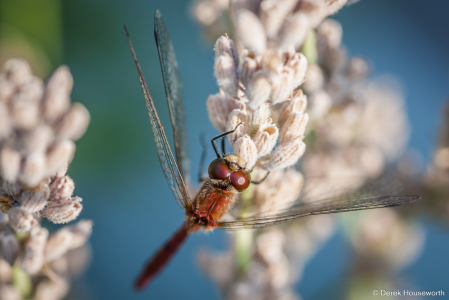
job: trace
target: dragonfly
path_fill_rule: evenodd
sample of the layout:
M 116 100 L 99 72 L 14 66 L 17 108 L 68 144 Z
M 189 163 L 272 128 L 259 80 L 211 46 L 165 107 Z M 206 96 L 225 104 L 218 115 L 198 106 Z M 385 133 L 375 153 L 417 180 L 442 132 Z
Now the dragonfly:
M 217 158 L 210 163 L 208 170 L 209 179 L 204 180 L 196 196 L 192 198 L 187 190 L 188 172 L 188 157 L 180 76 L 173 46 L 160 12 L 156 10 L 154 20 L 154 32 L 173 131 L 175 156 L 171 149 L 143 74 L 126 27 L 125 31 L 131 53 L 135 63 L 147 108 L 159 160 L 164 174 L 175 199 L 185 211 L 185 220 L 181 227 L 149 260 L 135 282 L 135 288 L 140 290 L 148 285 L 170 260 L 189 235 L 197 231 L 218 228 L 226 230 L 232 230 L 258 228 L 278 224 L 305 216 L 398 206 L 416 201 L 421 196 L 392 196 L 388 193 L 394 193 L 402 189 L 401 184 L 394 180 L 387 181 L 383 180 L 371 181 L 362 184 L 349 181 L 342 184 L 342 179 L 326 181 L 324 185 L 322 178 L 310 178 L 306 180 L 301 197 L 284 207 L 280 207 L 274 212 L 259 212 L 243 215 L 229 213 L 241 193 L 251 185 L 251 170 L 247 169 L 245 160 L 233 154 L 225 154 L 223 140 L 225 136 L 233 132 L 229 131 L 214 137 L 211 141 Z M 216 140 L 222 138 L 222 152 L 217 148 Z M 322 189 L 326 186 L 327 192 L 316 193 L 317 189 Z M 329 187 L 336 187 L 332 191 Z

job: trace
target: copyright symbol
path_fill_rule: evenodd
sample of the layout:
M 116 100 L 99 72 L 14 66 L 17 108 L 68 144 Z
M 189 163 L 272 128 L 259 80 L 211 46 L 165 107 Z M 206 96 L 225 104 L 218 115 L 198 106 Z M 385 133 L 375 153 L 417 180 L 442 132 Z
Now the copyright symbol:
M 377 296 L 379 294 L 378 290 L 373 290 L 372 294 L 375 296 Z

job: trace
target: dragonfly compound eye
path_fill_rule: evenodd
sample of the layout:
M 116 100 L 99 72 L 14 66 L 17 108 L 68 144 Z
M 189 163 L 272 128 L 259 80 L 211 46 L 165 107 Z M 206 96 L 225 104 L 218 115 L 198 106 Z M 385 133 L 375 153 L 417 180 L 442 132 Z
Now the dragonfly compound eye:
M 231 173 L 230 178 L 232 186 L 240 192 L 241 192 L 246 189 L 249 185 L 250 181 L 251 181 L 250 174 L 248 171 L 237 171 Z
M 225 160 L 221 158 L 217 158 L 210 163 L 208 170 L 209 176 L 211 179 L 215 179 L 220 180 L 228 178 L 230 176 L 231 172 Z

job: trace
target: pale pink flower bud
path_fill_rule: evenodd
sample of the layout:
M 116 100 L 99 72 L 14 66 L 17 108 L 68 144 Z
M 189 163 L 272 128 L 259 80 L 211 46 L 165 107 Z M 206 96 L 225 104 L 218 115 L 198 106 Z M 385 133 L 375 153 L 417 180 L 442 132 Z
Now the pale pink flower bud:
M 331 15 L 335 13 L 343 7 L 348 1 L 349 0 L 333 0 L 331 1 L 327 1 L 326 12 L 325 16 Z M 353 3 L 356 1 L 352 1 Z
M 50 199 L 58 201 L 61 201 L 70 198 L 74 192 L 75 186 L 73 179 L 68 176 L 62 176 L 64 177 L 59 177 L 55 179 L 55 180 L 50 186 L 51 193 L 50 194 Z
M 285 70 L 280 73 L 270 73 L 269 79 L 272 87 L 270 99 L 272 104 L 280 103 L 281 102 L 286 101 L 289 97 L 293 90 L 291 87 L 292 83 L 293 75 L 291 70 Z
M 260 5 L 260 10 L 259 14 L 269 39 L 275 39 L 281 27 L 284 23 L 287 16 L 299 1 L 295 0 L 264 0 Z
M 226 129 L 226 125 L 228 121 L 228 117 L 231 110 L 229 106 L 228 100 L 225 95 L 218 93 L 219 94 L 210 95 L 207 100 L 206 104 L 209 117 L 210 120 L 216 129 L 223 133 Z
M 303 137 L 305 132 L 306 127 L 309 118 L 308 114 L 304 114 L 296 112 L 291 112 L 281 129 L 280 133 L 279 140 L 281 144 L 297 139 L 299 137 Z
M 254 74 L 253 78 L 247 83 L 246 93 L 249 100 L 249 107 L 254 110 L 267 101 L 271 93 L 271 88 L 266 72 L 260 70 Z
M 327 19 L 321 23 L 317 28 L 317 34 L 318 32 L 317 39 L 318 47 L 322 48 L 323 47 L 328 47 L 332 49 L 338 48 L 340 46 L 342 38 L 342 28 L 339 22 L 331 19 Z M 322 50 L 324 49 L 319 49 Z
M 1 258 L 0 259 L 0 281 L 3 285 L 4 284 L 11 281 L 12 275 L 12 266 L 5 260 Z M 4 299 L 3 297 L 2 299 Z
M 262 68 L 263 69 L 267 70 L 270 72 L 278 73 L 282 71 L 285 63 L 282 59 L 282 58 L 280 54 L 277 50 L 271 49 L 267 49 L 263 54 L 261 57 L 260 64 Z
M 304 42 L 309 31 L 311 27 L 310 20 L 308 16 L 305 13 L 299 12 L 293 15 L 285 24 L 281 32 L 279 39 L 279 49 L 285 49 L 292 46 L 295 48 L 299 48 Z
M 20 246 L 19 242 L 13 232 L 9 230 L 4 230 L 0 232 L 0 253 L 1 257 L 5 260 L 11 265 L 12 265 L 19 254 Z
M 47 229 L 38 227 L 36 227 L 31 230 L 29 238 L 26 241 L 24 245 L 24 253 L 19 257 L 18 261 L 20 266 L 23 270 L 29 274 L 35 274 L 41 270 L 44 263 L 44 250 L 49 234 Z
M 236 130 L 233 133 L 228 135 L 228 139 L 230 143 L 233 147 L 236 140 L 247 133 L 247 115 L 245 111 L 243 110 L 238 109 L 234 109 L 230 114 L 226 128 L 226 131 Z
M 275 124 L 271 124 L 271 118 L 265 124 L 261 125 L 256 133 L 253 138 L 255 144 L 258 152 L 258 156 L 261 157 L 270 153 L 276 144 L 279 133 L 279 131 Z
M 59 277 L 57 282 L 49 279 L 44 279 L 40 281 L 36 288 L 34 295 L 33 300 L 50 300 L 63 299 L 69 291 L 70 286 L 66 279 Z
M 238 79 L 237 68 L 234 63 L 232 57 L 227 54 L 215 58 L 214 69 L 214 74 L 217 80 L 218 85 L 222 88 L 224 92 L 234 98 L 237 97 L 238 87 Z
M 234 154 L 245 160 L 247 164 L 246 168 L 251 170 L 257 161 L 258 154 L 257 152 L 257 148 L 255 144 L 248 135 L 245 135 L 236 140 L 236 141 L 233 146 L 234 150 Z
M 232 39 L 231 39 L 226 35 L 227 36 L 222 36 L 218 38 L 214 46 L 215 52 L 215 56 L 218 57 L 222 55 L 228 55 L 233 59 L 235 68 L 238 68 L 239 62 L 238 53 L 236 48 Z
M 311 93 L 316 91 L 322 88 L 324 83 L 324 76 L 322 71 L 320 67 L 316 64 L 313 63 L 308 65 L 306 78 L 304 82 L 303 87 L 306 92 Z
M 38 221 L 31 212 L 20 206 L 14 206 L 9 209 L 8 214 L 10 224 L 13 229 L 18 232 L 30 231 L 32 228 L 38 224 Z
M 287 65 L 291 67 L 293 70 L 292 86 L 290 88 L 295 89 L 302 84 L 305 80 L 308 67 L 308 62 L 306 57 L 301 53 L 295 53 L 293 57 L 287 63 Z
M 4 138 L 8 136 L 11 130 L 11 121 L 9 115 L 8 109 L 5 103 L 0 100 L 0 141 Z M 1 87 L 0 85 L 0 89 L 1 91 Z
M 90 115 L 87 109 L 83 105 L 79 103 L 75 103 L 57 126 L 56 132 L 59 139 L 66 139 L 77 140 L 83 135 L 86 130 L 90 120 Z
M 87 241 L 91 234 L 92 230 L 93 222 L 90 220 L 81 220 L 76 224 L 68 227 L 72 234 L 72 237 L 70 245 L 70 249 L 74 249 L 83 246 Z
M 322 1 L 307 0 L 303 0 L 300 5 L 299 12 L 306 14 L 309 19 L 310 25 L 311 28 L 315 28 L 318 24 L 322 22 L 323 19 L 327 16 L 326 11 L 326 4 Z M 330 2 L 335 0 L 330 0 L 332 1 L 327 1 Z
M 44 112 L 46 120 L 53 122 L 59 119 L 70 107 L 70 95 L 73 85 L 73 78 L 67 66 L 61 66 L 53 73 L 48 82 L 46 88 L 44 99 Z
M 15 150 L 10 148 L 3 148 L 0 153 L 0 174 L 3 179 L 11 183 L 15 182 L 20 171 L 21 157 L 19 153 Z
M 3 181 L 1 187 L 8 195 L 15 196 L 19 195 L 22 191 L 22 187 L 20 183 L 18 182 L 13 182 Z
M 42 211 L 42 216 L 46 218 L 52 222 L 56 224 L 66 223 L 75 220 L 81 212 L 82 208 L 81 201 L 83 200 L 79 197 L 72 197 L 72 198 L 60 201 L 53 201 L 48 204 Z
M 40 185 L 39 188 L 31 190 L 26 190 L 21 194 L 20 201 L 21 207 L 31 212 L 37 212 L 43 209 L 47 203 L 50 193 L 50 188 L 46 185 Z
M 33 128 L 38 123 L 39 119 L 40 108 L 37 104 L 27 100 L 19 98 L 13 97 L 12 102 L 11 111 L 11 115 L 14 121 L 14 127 L 20 130 L 25 130 Z
M 17 86 L 20 86 L 24 84 L 28 81 L 29 81 L 32 75 L 31 69 L 27 61 L 23 59 L 8 59 L 10 60 L 6 61 L 4 66 L 8 80 L 12 82 Z
M 42 98 L 44 90 L 43 89 L 43 83 L 41 79 L 35 76 L 31 76 L 29 80 L 21 87 L 20 88 L 18 96 L 19 98 L 35 103 L 39 102 Z
M 309 98 L 310 100 L 310 107 L 309 112 L 312 118 L 321 118 L 328 112 L 332 105 L 332 99 L 328 93 L 323 90 L 321 90 L 311 94 Z
M 46 165 L 46 161 L 45 154 L 37 152 L 31 154 L 25 158 L 25 161 L 23 166 L 23 170 L 20 176 L 20 181 L 29 187 L 33 187 L 39 184 L 45 175 L 46 169 L 45 170 Z
M 268 163 L 266 165 L 266 170 L 271 171 L 282 169 L 296 164 L 300 157 L 304 154 L 306 146 L 300 139 L 295 139 L 295 140 L 279 145 L 270 156 Z
M 53 261 L 63 256 L 70 248 L 72 241 L 73 234 L 69 229 L 69 227 L 64 227 L 57 231 L 50 236 L 46 244 L 44 252 L 45 261 Z
M 349 60 L 346 67 L 346 73 L 349 79 L 353 81 L 357 81 L 362 79 L 366 77 L 369 73 L 370 69 L 368 62 L 364 59 L 360 57 L 353 57 L 349 59 Z
M 0 285 L 0 299 L 9 300 L 22 300 L 23 298 L 21 292 L 18 288 L 11 284 Z
M 68 163 L 66 164 L 65 164 L 59 169 L 55 175 L 56 179 L 57 178 L 65 176 L 68 170 L 68 165 L 69 167 Z
M 235 24 L 236 32 L 240 42 L 248 49 L 258 54 L 263 53 L 266 48 L 266 37 L 264 28 L 258 17 L 253 13 L 249 10 L 241 9 L 236 14 L 235 20 Z
M 46 125 L 42 125 L 24 134 L 19 140 L 20 149 L 22 149 L 22 154 L 25 155 L 35 152 L 45 152 L 50 144 L 53 140 L 54 136 L 53 130 L 50 126 Z
M 289 101 L 284 102 L 280 110 L 277 123 L 281 128 L 291 113 L 292 112 L 304 113 L 307 107 L 307 97 L 303 94 L 302 90 L 298 90 L 293 96 L 291 100 Z
M 259 66 L 258 60 L 256 58 L 254 54 L 246 49 L 244 49 L 242 57 L 242 61 L 239 68 L 239 74 L 241 82 L 246 86 L 248 83 L 253 77 L 254 73 L 258 70 Z
M 60 142 L 53 146 L 47 154 L 47 175 L 51 176 L 55 175 L 60 169 L 71 161 L 73 157 L 75 150 L 75 145 L 73 141 L 69 140 L 65 140 Z
M 13 95 L 15 90 L 15 86 L 14 83 L 8 80 L 4 77 L 1 77 L 0 80 L 0 102 L 6 103 L 10 100 L 12 95 Z
M 254 110 L 250 116 L 250 122 L 249 120 L 250 127 L 248 130 L 248 134 L 252 137 L 253 137 L 261 125 L 263 125 L 267 120 L 270 116 L 271 111 L 270 110 L 270 105 L 267 103 L 263 103 L 258 109 Z

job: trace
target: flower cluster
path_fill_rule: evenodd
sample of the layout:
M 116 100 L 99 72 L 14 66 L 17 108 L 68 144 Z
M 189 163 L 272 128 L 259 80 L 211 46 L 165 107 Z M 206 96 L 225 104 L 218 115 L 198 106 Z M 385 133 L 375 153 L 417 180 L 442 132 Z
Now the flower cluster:
M 0 299 L 21 299 L 32 295 L 35 300 L 63 299 L 69 290 L 70 279 L 80 273 L 86 264 L 89 257 L 88 249 L 84 246 L 91 233 L 92 221 L 83 220 L 74 225 L 64 227 L 50 235 L 48 230 L 37 225 L 25 236 L 21 237 L 15 235 L 8 223 L 7 215 L 2 214 L 3 219 L 0 224 L 2 228 L 0 235 Z
M 64 227 L 50 235 L 47 229 L 41 227 L 40 222 L 43 217 L 56 224 L 69 222 L 77 218 L 82 209 L 81 198 L 73 196 L 75 186 L 73 180 L 66 173 L 75 151 L 75 141 L 83 135 L 89 122 L 89 112 L 79 103 L 71 104 L 70 95 L 73 84 L 73 79 L 67 67 L 59 67 L 44 85 L 41 79 L 33 75 L 27 62 L 20 59 L 11 59 L 5 63 L 4 72 L 0 74 L 0 210 L 0 290 L 0 299 L 63 299 L 69 290 L 71 277 L 79 273 L 86 264 L 89 256 L 87 249 L 84 245 L 91 234 L 92 221 L 83 220 L 74 225 Z
M 404 149 L 409 133 L 407 117 L 403 105 L 403 98 L 397 86 L 393 85 L 391 78 L 387 80 L 368 80 L 369 66 L 365 60 L 359 57 L 347 57 L 345 49 L 341 44 L 342 29 L 339 23 L 328 18 L 316 28 L 316 34 L 318 57 L 318 62 L 309 64 L 307 79 L 303 87 L 309 98 L 309 113 L 313 129 L 314 142 L 309 146 L 314 148 L 304 159 L 304 170 L 308 175 L 339 174 L 348 174 L 366 177 L 375 177 L 381 174 L 387 163 L 397 159 Z
M 68 166 L 74 155 L 75 149 L 74 141 L 81 137 L 85 131 L 89 122 L 89 112 L 79 103 L 71 104 L 70 95 L 73 84 L 73 79 L 67 67 L 59 67 L 44 86 L 43 81 L 32 74 L 30 67 L 26 61 L 18 59 L 12 59 L 6 62 L 4 73 L 0 73 L 0 207 L 3 212 L 8 214 L 11 226 L 18 232 L 29 231 L 38 223 L 38 216 L 40 215 L 55 223 L 66 223 L 75 219 L 82 210 L 81 198 L 72 196 L 74 189 L 74 182 L 66 173 Z
M 347 1 L 231 1 L 228 7 L 218 0 L 197 1 L 194 10 L 195 15 L 207 7 L 210 13 L 208 22 L 200 21 L 208 27 L 215 26 L 221 15 L 229 13 L 236 32 L 225 29 L 236 38 L 234 42 L 227 34 L 218 38 L 215 44 L 214 73 L 221 92 L 208 98 L 207 105 L 210 121 L 221 132 L 235 130 L 229 137 L 234 153 L 246 160 L 255 180 L 261 179 L 267 170 L 272 172 L 260 185 L 252 185 L 244 192 L 236 209 L 243 208 L 243 216 L 270 214 L 287 209 L 303 195 L 307 194 L 307 200 L 323 199 L 323 195 L 335 195 L 334 189 L 344 191 L 349 182 L 332 180 L 332 176 L 357 175 L 357 179 L 350 183 L 350 191 L 356 191 L 366 179 L 380 176 L 388 164 L 400 156 L 407 142 L 409 130 L 401 93 L 390 81 L 368 79 L 369 65 L 365 59 L 358 57 L 349 57 L 341 43 L 342 29 L 339 23 L 331 19 L 323 19 L 340 8 Z M 234 240 L 236 250 L 222 255 L 200 254 L 200 263 L 203 269 L 221 288 L 227 299 L 296 299 L 291 286 L 298 278 L 294 271 L 300 271 L 308 259 L 331 234 L 335 223 L 332 216 L 320 216 L 316 218 L 295 221 L 280 230 L 259 231 L 254 234 L 236 232 Z M 403 217 L 392 210 L 383 210 L 385 216 L 381 217 L 374 211 L 365 213 L 369 222 L 357 219 L 359 231 L 348 231 L 357 254 L 362 258 L 366 255 L 373 261 L 380 260 L 387 266 L 393 260 L 397 262 L 393 272 L 411 261 L 419 254 L 424 238 L 419 226 L 405 222 Z M 310 192 L 302 174 L 308 177 L 317 175 L 324 176 Z M 385 223 L 395 229 L 382 235 L 378 233 Z M 400 260 L 393 254 L 402 251 L 408 247 L 409 251 Z M 308 240 L 312 240 L 307 256 L 303 254 L 301 246 L 306 247 Z M 309 239 L 304 235 L 295 243 L 298 232 L 309 232 Z M 309 151 L 303 157 L 305 145 L 302 140 L 305 136 Z M 402 246 L 390 243 L 392 238 L 404 242 Z M 209 266 L 221 264 L 220 274 Z M 301 156 L 301 167 L 287 168 L 295 165 Z M 246 267 L 241 262 L 247 255 L 249 260 Z M 238 244 L 246 240 L 245 250 Z M 378 242 L 381 246 L 365 248 Z M 295 51 L 301 48 L 303 53 Z

